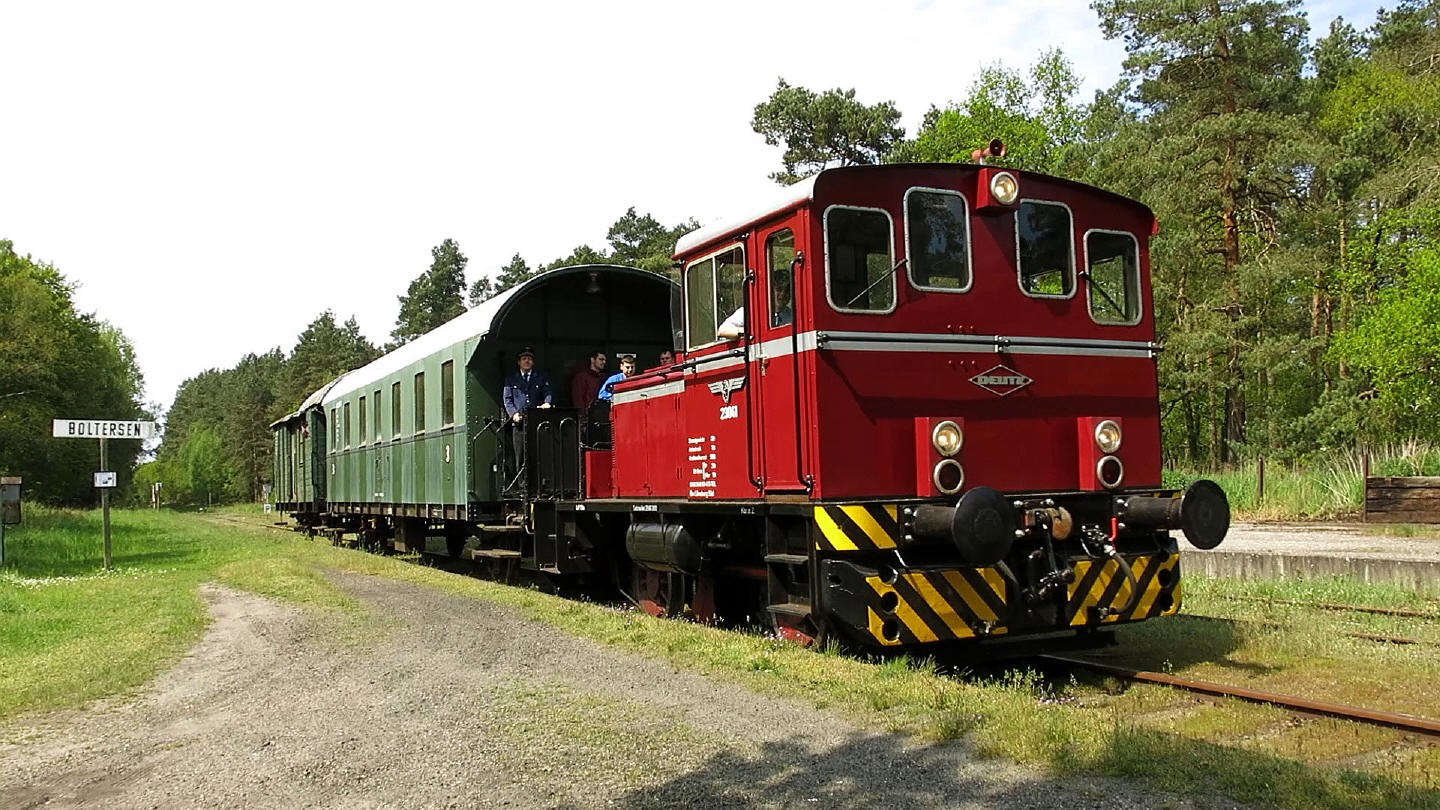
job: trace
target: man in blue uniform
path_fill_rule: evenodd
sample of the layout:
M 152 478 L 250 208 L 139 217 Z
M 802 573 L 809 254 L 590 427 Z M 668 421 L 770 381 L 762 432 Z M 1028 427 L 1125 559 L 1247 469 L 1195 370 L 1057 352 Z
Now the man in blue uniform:
M 517 356 L 517 371 L 505 377 L 502 399 L 511 429 L 516 462 L 516 480 L 520 479 L 525 467 L 524 414 L 534 408 L 547 409 L 552 407 L 553 392 L 548 378 L 544 373 L 534 369 L 535 357 L 531 349 L 527 346 Z

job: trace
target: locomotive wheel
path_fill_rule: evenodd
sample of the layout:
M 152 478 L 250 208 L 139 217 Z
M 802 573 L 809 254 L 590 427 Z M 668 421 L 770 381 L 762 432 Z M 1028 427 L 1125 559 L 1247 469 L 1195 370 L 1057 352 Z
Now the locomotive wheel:
M 674 617 L 680 615 L 684 605 L 683 582 L 682 575 L 652 571 L 632 564 L 632 590 L 633 598 L 640 609 L 650 615 L 657 617 Z

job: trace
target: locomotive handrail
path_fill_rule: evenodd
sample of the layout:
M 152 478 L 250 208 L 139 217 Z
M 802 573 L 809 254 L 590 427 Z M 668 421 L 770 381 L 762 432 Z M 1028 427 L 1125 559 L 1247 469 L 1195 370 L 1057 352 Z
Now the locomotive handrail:
M 750 400 L 745 419 L 747 444 L 746 461 L 748 481 L 755 487 L 758 493 L 763 492 L 764 482 L 755 475 L 754 468 L 755 451 L 754 436 L 754 415 L 757 402 L 751 399 L 758 395 L 751 383 L 751 366 L 753 358 L 751 352 L 751 327 L 753 304 L 753 289 L 756 279 L 756 275 L 753 270 L 747 270 L 745 278 L 745 288 L 742 301 L 742 343 L 744 375 L 743 377 L 746 400 Z
M 800 311 L 800 303 L 802 296 L 798 294 L 799 271 L 804 267 L 804 251 L 797 251 L 791 262 L 791 299 L 792 315 L 790 323 L 794 403 L 795 407 L 796 481 L 804 486 L 806 493 L 812 493 L 814 484 L 813 478 L 806 476 L 804 468 L 804 433 L 802 429 L 802 395 L 800 366 L 801 358 L 799 335 Z

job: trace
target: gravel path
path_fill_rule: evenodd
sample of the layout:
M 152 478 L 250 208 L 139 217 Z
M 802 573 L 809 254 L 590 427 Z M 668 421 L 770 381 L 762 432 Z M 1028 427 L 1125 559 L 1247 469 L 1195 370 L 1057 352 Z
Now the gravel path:
M 1396 534 L 1383 534 L 1367 524 L 1324 524 L 1278 523 L 1256 524 L 1237 523 L 1233 525 L 1225 540 L 1213 551 L 1223 553 L 1248 552 L 1276 554 L 1346 557 L 1360 557 L 1389 560 L 1435 562 L 1440 561 L 1440 540 L 1435 537 L 1406 537 Z M 1182 541 L 1182 551 L 1186 553 L 1206 553 Z
M 921 746 L 893 735 L 864 730 L 800 704 L 776 700 L 561 634 L 496 606 L 383 579 L 336 574 L 336 581 L 368 606 L 377 619 L 345 626 L 249 594 L 208 586 L 203 591 L 214 622 L 190 655 L 134 700 L 49 716 L 39 725 L 0 727 L 0 808 L 58 807 L 545 807 L 550 808 L 751 807 L 1217 807 L 1229 804 L 1154 794 L 1137 785 L 1111 780 L 1046 777 L 1005 763 L 973 758 L 962 745 Z

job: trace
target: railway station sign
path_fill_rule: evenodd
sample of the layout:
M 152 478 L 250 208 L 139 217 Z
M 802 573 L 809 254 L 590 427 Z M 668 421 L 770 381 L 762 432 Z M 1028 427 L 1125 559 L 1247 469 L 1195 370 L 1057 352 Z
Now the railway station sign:
M 53 436 L 65 438 L 110 439 L 152 439 L 156 433 L 156 423 L 149 421 L 131 421 L 72 419 L 53 419 Z

